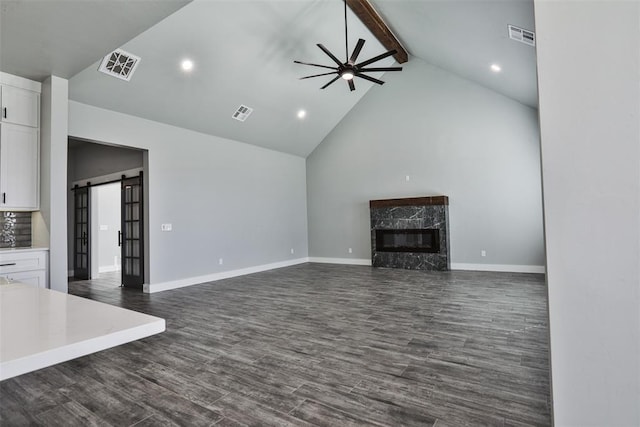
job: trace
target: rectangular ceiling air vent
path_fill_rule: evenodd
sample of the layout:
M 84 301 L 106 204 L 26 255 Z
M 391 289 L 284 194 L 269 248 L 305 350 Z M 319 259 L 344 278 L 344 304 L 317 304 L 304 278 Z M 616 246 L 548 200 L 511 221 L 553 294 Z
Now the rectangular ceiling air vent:
M 116 50 L 105 56 L 102 61 L 98 70 L 106 74 L 126 81 L 130 81 L 132 75 L 140 62 L 141 58 L 137 56 L 117 48 Z
M 246 120 L 253 111 L 253 109 L 244 105 L 240 105 L 240 106 L 235 112 L 232 116 L 232 118 L 240 121 L 243 122 Z
M 535 46 L 535 33 L 531 31 L 517 27 L 512 25 L 508 25 L 509 37 L 514 40 L 531 46 Z

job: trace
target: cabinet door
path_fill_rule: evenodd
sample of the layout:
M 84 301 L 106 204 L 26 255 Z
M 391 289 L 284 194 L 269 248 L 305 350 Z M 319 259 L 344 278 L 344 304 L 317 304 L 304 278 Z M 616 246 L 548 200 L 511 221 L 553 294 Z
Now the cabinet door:
M 1 89 L 2 112 L 1 117 L 2 122 L 16 124 L 33 127 L 39 127 L 39 94 L 31 91 L 10 86 L 2 86 Z
M 47 266 L 47 251 L 25 251 L 18 249 L 13 250 L 0 251 L 0 276 L 17 272 L 37 270 L 46 270 Z
M 0 210 L 12 209 L 29 210 L 37 210 L 39 203 L 39 152 L 38 129 L 29 127 L 6 124 L 1 124 L 0 129 Z
M 35 271 L 19 272 L 3 275 L 8 281 L 13 282 L 18 282 L 26 284 L 35 287 L 43 288 L 47 288 L 46 271 L 42 270 L 37 270 Z

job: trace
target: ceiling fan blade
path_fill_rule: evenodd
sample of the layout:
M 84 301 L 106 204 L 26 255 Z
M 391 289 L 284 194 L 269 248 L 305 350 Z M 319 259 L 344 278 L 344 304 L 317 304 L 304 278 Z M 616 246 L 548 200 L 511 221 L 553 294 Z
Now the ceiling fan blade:
M 331 72 L 319 74 L 302 77 L 301 76 L 300 80 L 306 79 L 323 76 L 334 74 L 336 74 L 336 71 L 332 72 Z
M 380 85 L 384 85 L 384 81 L 368 76 L 364 74 L 358 73 L 356 76 Z
M 300 61 L 294 60 L 294 63 L 305 65 L 313 66 L 330 69 L 338 71 L 337 70 L 339 69 L 336 67 L 332 67 L 324 65 L 317 64 L 304 62 Z
M 326 54 L 337 64 L 342 67 L 343 63 L 338 60 L 328 49 L 321 44 L 317 44 L 318 47 Z
M 365 43 L 365 39 L 359 39 L 353 52 L 351 56 L 348 61 L 349 63 L 354 64 L 357 58 L 361 51 L 361 50 Z
M 384 67 L 380 68 L 361 68 L 357 71 L 364 72 L 377 72 L 396 71 L 402 71 L 402 67 Z
M 350 90 L 350 91 L 354 91 L 355 89 L 355 85 L 353 79 L 349 80 L 348 82 Z
M 360 68 L 390 56 L 394 55 L 398 52 L 395 49 L 379 55 L 356 65 L 356 67 Z
M 340 75 L 337 76 L 322 87 L 321 88 L 321 89 L 325 89 L 326 88 L 340 78 Z

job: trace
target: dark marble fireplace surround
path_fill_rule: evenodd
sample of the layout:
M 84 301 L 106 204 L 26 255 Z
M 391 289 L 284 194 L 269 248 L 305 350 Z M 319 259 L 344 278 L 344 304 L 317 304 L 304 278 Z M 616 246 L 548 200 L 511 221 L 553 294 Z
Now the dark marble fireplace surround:
M 410 198 L 377 200 L 370 200 L 372 263 L 373 267 L 399 268 L 421 270 L 430 270 L 445 271 L 450 270 L 449 227 L 448 196 L 431 196 Z M 398 251 L 380 251 L 376 249 L 380 246 L 376 240 L 379 230 L 439 230 L 435 233 L 439 236 L 438 252 L 418 251 L 412 252 L 404 248 Z

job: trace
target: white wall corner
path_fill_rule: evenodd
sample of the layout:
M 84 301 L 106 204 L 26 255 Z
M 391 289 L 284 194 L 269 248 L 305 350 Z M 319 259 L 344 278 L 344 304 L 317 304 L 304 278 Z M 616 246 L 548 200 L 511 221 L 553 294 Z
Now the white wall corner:
M 45 227 L 39 227 L 49 231 L 50 262 L 49 267 L 49 285 L 51 289 L 67 293 L 68 288 L 67 283 L 68 264 L 67 259 L 67 158 L 68 134 L 68 80 L 54 76 L 49 76 L 42 85 L 41 104 L 40 192 L 40 209 Z M 47 240 L 43 238 L 38 240 Z

